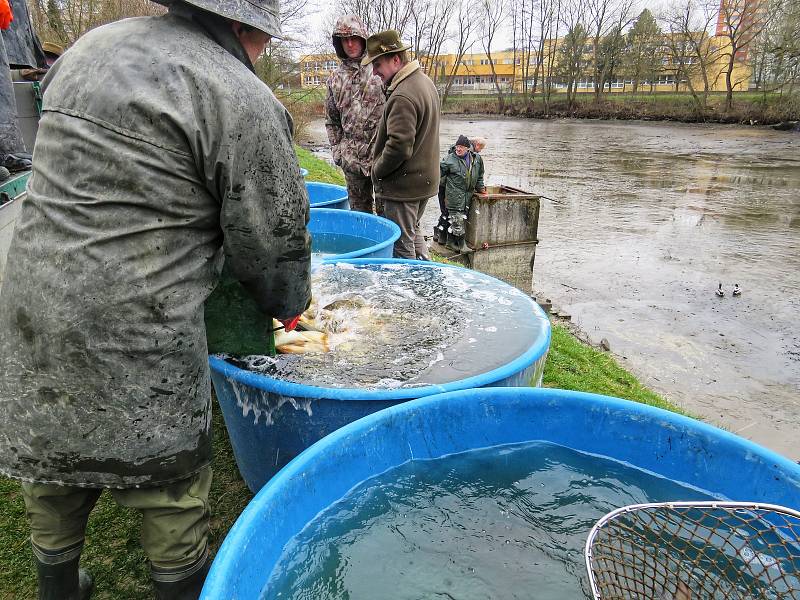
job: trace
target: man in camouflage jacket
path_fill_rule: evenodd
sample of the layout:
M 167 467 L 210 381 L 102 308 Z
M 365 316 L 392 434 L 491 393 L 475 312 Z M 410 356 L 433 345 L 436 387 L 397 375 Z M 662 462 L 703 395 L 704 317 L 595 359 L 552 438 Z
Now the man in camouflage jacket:
M 374 201 L 371 177 L 372 150 L 375 131 L 383 111 L 385 96 L 381 80 L 373 74 L 371 65 L 361 66 L 361 59 L 365 53 L 367 33 L 364 24 L 356 15 L 349 15 L 337 19 L 331 40 L 342 65 L 331 74 L 327 82 L 326 117 L 326 127 L 335 163 L 343 169 L 347 184 L 350 205 L 353 210 L 372 213 Z M 382 207 L 378 206 L 377 214 L 382 214 Z

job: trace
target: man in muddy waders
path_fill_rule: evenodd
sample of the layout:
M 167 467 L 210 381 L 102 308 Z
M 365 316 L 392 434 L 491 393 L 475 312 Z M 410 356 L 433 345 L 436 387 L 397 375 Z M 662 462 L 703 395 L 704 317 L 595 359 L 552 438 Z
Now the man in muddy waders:
M 377 131 L 373 157 L 372 176 L 376 199 L 384 202 L 384 216 L 397 224 L 401 230 L 401 237 L 394 244 L 394 257 L 428 259 L 428 251 L 419 224 L 429 198 L 436 196 L 439 183 L 439 130 L 440 114 L 438 93 L 432 81 L 422 70 L 418 61 L 409 61 L 407 52 L 410 47 L 402 44 L 398 31 L 389 30 L 371 36 L 367 41 L 367 54 L 361 64 L 373 64 L 373 70 L 387 86 L 386 92 L 387 100 Z
M 367 33 L 363 22 L 356 15 L 348 15 L 337 19 L 332 35 L 332 42 L 341 64 L 330 76 L 327 81 L 326 114 L 326 127 L 334 161 L 344 172 L 351 210 L 383 215 L 383 205 L 375 206 L 372 182 L 370 175 L 374 134 L 385 103 L 382 81 L 373 73 L 372 65 L 361 65 L 361 60 L 365 52 Z
M 167 15 L 123 20 L 90 31 L 57 61 L 44 80 L 44 103 L 29 186 L 14 233 L 0 299 L 0 473 L 21 480 L 38 574 L 40 599 L 84 599 L 91 593 L 91 577 L 78 567 L 88 516 L 104 487 L 120 504 L 140 510 L 142 517 L 141 543 L 148 557 L 157 599 L 197 599 L 208 569 L 209 489 L 211 481 L 211 403 L 203 307 L 224 265 L 254 297 L 263 312 L 286 321 L 302 312 L 309 303 L 310 239 L 307 232 L 308 199 L 292 144 L 292 119 L 254 72 L 253 63 L 280 29 L 278 0 L 194 0 L 170 4 Z

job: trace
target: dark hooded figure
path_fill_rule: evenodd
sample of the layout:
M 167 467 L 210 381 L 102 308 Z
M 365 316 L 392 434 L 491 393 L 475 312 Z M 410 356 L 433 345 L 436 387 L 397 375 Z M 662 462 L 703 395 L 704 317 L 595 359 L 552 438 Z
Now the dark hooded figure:
M 308 199 L 292 144 L 291 116 L 254 72 L 253 63 L 280 29 L 278 0 L 195 0 L 170 4 L 167 15 L 123 20 L 89 31 L 54 64 L 44 80 L 43 112 L 35 149 L 35 162 L 11 245 L 0 301 L 0 473 L 21 480 L 38 571 L 40 598 L 87 598 L 92 581 L 78 566 L 88 515 L 105 487 L 119 503 L 141 511 L 141 538 L 158 598 L 197 599 L 208 568 L 209 490 L 211 479 L 211 406 L 204 305 L 224 266 L 248 290 L 264 313 L 285 320 L 300 314 L 310 302 L 310 239 L 307 231 Z

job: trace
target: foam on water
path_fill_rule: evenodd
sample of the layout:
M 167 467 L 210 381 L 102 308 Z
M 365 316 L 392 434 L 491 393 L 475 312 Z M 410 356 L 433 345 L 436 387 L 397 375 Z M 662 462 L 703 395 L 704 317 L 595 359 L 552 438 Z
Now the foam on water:
M 711 495 L 612 460 L 545 443 L 535 442 L 478 450 L 434 460 L 415 460 L 364 482 L 314 520 L 287 545 L 262 593 L 262 600 L 288 599 L 299 600 L 408 600 L 424 598 L 559 600 L 589 598 L 582 549 L 591 527 L 600 517 L 619 506 L 652 501 L 709 499 Z
M 375 389 L 407 388 L 447 383 L 494 370 L 513 361 L 534 345 L 541 330 L 540 315 L 535 312 L 532 300 L 517 289 L 479 273 L 459 269 L 390 263 L 378 265 L 357 266 L 348 264 L 320 265 L 311 276 L 315 307 L 334 307 L 324 315 L 334 332 L 330 338 L 331 351 L 323 354 L 281 355 L 274 359 L 250 357 L 237 362 L 247 369 L 292 382 L 323 387 Z

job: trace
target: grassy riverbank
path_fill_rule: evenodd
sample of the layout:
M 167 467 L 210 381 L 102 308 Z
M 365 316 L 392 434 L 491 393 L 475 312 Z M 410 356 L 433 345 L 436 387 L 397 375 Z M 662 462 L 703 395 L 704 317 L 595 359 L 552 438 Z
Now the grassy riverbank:
M 139 544 L 139 519 L 134 511 L 118 507 L 105 492 L 90 518 L 82 564 L 94 574 L 97 585 L 94 600 L 138 600 L 150 597 L 147 562 Z M 577 340 L 566 327 L 554 323 L 552 343 L 544 375 L 545 386 L 608 394 L 673 410 L 674 406 L 643 386 L 608 355 Z M 35 580 L 28 540 L 28 529 L 18 482 L 0 477 L 0 562 L 0 600 L 23 600 L 35 597 Z M 210 495 L 212 517 L 211 534 L 212 550 L 216 551 L 230 528 L 252 496 L 239 476 L 225 428 L 218 409 L 215 404 L 214 426 L 214 479 Z M 310 171 L 309 178 L 336 183 L 344 182 L 340 172 L 314 157 L 312 153 L 298 149 L 301 165 Z

